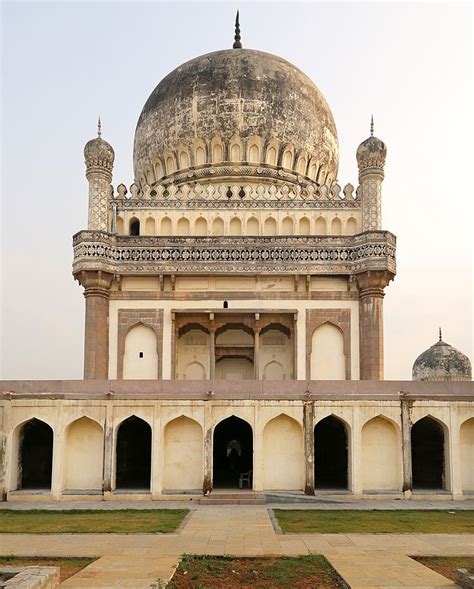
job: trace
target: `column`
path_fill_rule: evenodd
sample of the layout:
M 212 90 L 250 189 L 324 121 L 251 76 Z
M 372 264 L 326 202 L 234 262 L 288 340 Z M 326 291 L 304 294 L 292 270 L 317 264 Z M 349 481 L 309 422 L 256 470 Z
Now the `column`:
M 411 441 L 411 410 L 413 402 L 401 396 L 401 432 L 402 454 L 402 463 L 403 481 L 402 490 L 406 499 L 411 499 L 413 487 L 412 474 L 412 464 Z
M 314 415 L 314 403 L 311 401 L 305 401 L 303 405 L 303 423 L 304 445 L 305 467 L 305 495 L 314 495 Z
M 258 381 L 260 378 L 260 344 L 259 340 L 260 330 L 260 314 L 256 312 L 255 316 L 254 337 L 254 378 Z
M 451 491 L 454 499 L 463 499 L 462 480 L 461 453 L 460 438 L 460 429 L 457 409 L 450 406 L 450 412 L 449 429 L 445 436 L 445 452 L 446 488 Z M 449 479 L 447 477 L 449 468 Z
M 209 369 L 210 380 L 214 380 L 215 378 L 215 332 L 214 317 L 214 313 L 210 313 L 209 317 L 210 323 L 210 371 Z
M 203 494 L 205 494 L 212 491 L 212 464 L 213 442 L 212 415 L 212 401 L 205 401 L 204 410 L 204 453 L 203 451 L 204 463 Z
M 361 497 L 363 491 L 362 472 L 362 448 L 361 439 L 360 416 L 360 408 L 357 406 L 353 408 L 352 430 L 349 441 L 350 447 L 350 461 L 351 469 L 349 483 L 353 495 Z
M 261 401 L 255 401 L 254 408 L 254 444 L 253 467 L 253 490 L 259 492 L 263 491 L 263 487 L 264 483 L 263 478 L 264 461 L 263 442 L 263 430 L 261 426 Z
M 359 289 L 359 328 L 360 350 L 360 380 L 383 380 L 384 376 L 383 324 L 383 305 L 384 289 L 393 277 L 393 273 L 386 271 L 369 271 L 356 275 Z
M 86 303 L 85 314 L 84 370 L 84 379 L 108 379 L 109 343 L 109 293 L 113 275 L 109 273 L 99 270 L 95 271 L 81 271 L 74 276 L 84 288 L 84 295 Z
M 11 473 L 13 460 L 18 463 L 17 457 L 13 455 L 14 442 L 12 438 L 10 415 L 11 415 L 11 393 L 4 393 L 3 416 L 3 422 L 0 431 L 0 501 L 6 501 L 11 485 Z
M 105 408 L 104 435 L 104 446 L 103 469 L 103 490 L 104 500 L 111 499 L 112 489 L 112 478 L 114 458 L 113 420 L 113 406 L 112 402 L 108 401 Z
M 150 488 L 152 497 L 152 499 L 157 498 L 162 494 L 162 477 L 164 461 L 164 452 L 165 448 L 164 439 L 164 432 L 162 429 L 162 418 L 161 420 L 162 409 L 161 402 L 156 402 L 154 409 L 153 427 L 152 431 L 151 484 Z
M 62 493 L 63 479 L 64 449 L 64 437 L 63 414 L 63 406 L 62 401 L 57 401 L 56 414 L 53 437 L 53 455 L 52 466 L 51 489 L 51 497 L 54 499 L 60 499 Z

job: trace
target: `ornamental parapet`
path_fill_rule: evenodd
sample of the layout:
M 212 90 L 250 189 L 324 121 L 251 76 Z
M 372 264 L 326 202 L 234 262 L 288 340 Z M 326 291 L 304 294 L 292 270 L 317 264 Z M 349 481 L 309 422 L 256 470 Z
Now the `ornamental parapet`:
M 81 231 L 73 237 L 74 256 L 73 274 L 86 270 L 98 270 L 118 274 L 202 273 L 223 273 L 256 274 L 267 273 L 290 274 L 298 273 L 315 274 L 338 274 L 353 275 L 368 271 L 386 271 L 396 274 L 396 237 L 388 231 L 370 231 L 351 236 L 324 236 L 220 237 L 186 237 L 124 236 L 98 231 Z

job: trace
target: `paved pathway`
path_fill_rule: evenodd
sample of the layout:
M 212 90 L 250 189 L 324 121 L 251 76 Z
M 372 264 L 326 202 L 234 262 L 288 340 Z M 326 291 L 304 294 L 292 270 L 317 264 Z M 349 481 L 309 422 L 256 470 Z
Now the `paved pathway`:
M 182 553 L 248 556 L 279 555 L 324 554 L 353 589 L 399 588 L 422 589 L 448 587 L 456 587 L 452 582 L 409 558 L 407 555 L 474 555 L 473 535 L 460 534 L 276 534 L 266 506 L 207 506 L 194 511 L 180 532 L 173 534 L 136 534 L 130 535 L 108 534 L 7 534 L 0 536 L 0 554 L 59 556 L 95 556 L 100 558 L 61 585 L 66 588 L 103 588 L 132 587 L 139 589 L 152 586 L 159 579 L 166 581 L 171 577 Z

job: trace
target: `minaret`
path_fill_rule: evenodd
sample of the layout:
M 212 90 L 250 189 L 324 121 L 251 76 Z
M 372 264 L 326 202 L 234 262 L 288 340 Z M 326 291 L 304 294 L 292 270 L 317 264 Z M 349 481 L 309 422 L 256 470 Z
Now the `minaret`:
M 359 329 L 360 351 L 360 380 L 383 380 L 384 376 L 383 317 L 383 305 L 384 289 L 394 276 L 390 271 L 372 270 L 356 275 L 359 289 Z M 384 177 L 384 168 L 387 150 L 385 144 L 379 139 L 374 136 L 374 125 L 372 116 L 371 122 L 370 137 L 361 143 L 357 150 L 357 160 L 359 171 L 359 196 L 361 200 L 362 212 L 362 231 L 382 230 L 381 210 L 382 184 Z
M 108 375 L 108 355 L 109 339 L 108 335 L 109 301 L 110 286 L 113 278 L 112 274 L 93 268 L 76 273 L 75 277 L 84 288 L 85 306 L 84 379 L 106 379 Z M 108 202 L 110 197 L 113 165 L 115 155 L 111 146 L 101 138 L 101 123 L 99 117 L 98 126 L 98 136 L 87 143 L 84 149 L 84 153 L 86 168 L 86 176 L 89 182 L 89 197 L 88 230 L 109 232 L 108 217 Z
M 381 209 L 382 184 L 384 177 L 384 168 L 387 151 L 386 145 L 379 139 L 374 136 L 374 124 L 372 115 L 371 122 L 370 137 L 361 143 L 357 150 L 356 154 L 359 171 L 359 196 L 361 200 L 362 212 L 362 231 L 375 230 L 380 230 L 382 224 Z
M 86 177 L 89 182 L 89 198 L 88 221 L 88 230 L 109 231 L 108 216 L 108 202 L 111 192 L 112 172 L 115 154 L 113 148 L 105 141 L 101 137 L 101 122 L 99 117 L 98 124 L 98 136 L 87 143 L 84 149 L 84 155 L 86 167 Z

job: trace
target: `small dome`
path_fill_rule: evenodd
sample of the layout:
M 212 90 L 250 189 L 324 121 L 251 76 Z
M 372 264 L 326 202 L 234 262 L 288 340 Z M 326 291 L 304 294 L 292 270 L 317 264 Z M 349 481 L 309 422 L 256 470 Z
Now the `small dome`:
M 387 149 L 385 143 L 376 137 L 372 135 L 360 144 L 357 150 L 356 154 L 359 170 L 361 172 L 370 168 L 378 168 L 383 169 L 387 153 Z
M 472 376 L 472 369 L 470 360 L 467 356 L 452 346 L 442 341 L 441 336 L 438 342 L 437 342 L 419 356 L 414 363 L 412 372 L 413 380 L 422 381 L 464 381 L 471 380 Z
M 338 146 L 337 133 L 331 111 L 321 92 L 307 76 L 292 64 L 277 56 L 249 49 L 229 49 L 203 55 L 183 64 L 166 76 L 150 95 L 140 115 L 135 133 L 134 150 L 135 180 L 143 185 L 145 181 L 150 184 L 171 173 L 198 166 L 209 167 L 217 163 L 268 165 L 293 170 L 305 177 L 311 162 L 327 183 L 336 179 L 338 167 Z M 215 142 L 221 146 L 219 158 L 213 157 L 212 150 Z M 287 160 L 282 155 L 287 146 L 292 151 Z M 249 148 L 254 144 L 259 147 L 254 156 Z M 196 149 L 202 149 L 204 154 L 200 159 Z M 269 157 L 267 149 L 272 149 L 273 157 Z M 234 143 L 240 147 L 235 150 L 231 149 Z
M 87 169 L 94 167 L 101 167 L 111 171 L 113 166 L 115 155 L 114 151 L 110 144 L 99 136 L 87 142 L 84 149 L 84 156 Z

